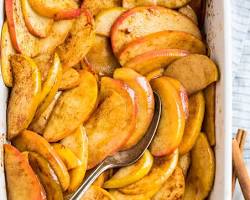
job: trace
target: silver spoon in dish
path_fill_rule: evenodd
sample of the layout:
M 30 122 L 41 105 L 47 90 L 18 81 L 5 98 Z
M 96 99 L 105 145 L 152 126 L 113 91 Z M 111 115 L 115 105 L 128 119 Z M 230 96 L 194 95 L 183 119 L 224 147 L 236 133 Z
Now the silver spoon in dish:
M 112 168 L 123 167 L 128 166 L 133 164 L 141 158 L 147 148 L 148 148 L 152 141 L 156 132 L 160 120 L 161 112 L 161 100 L 158 94 L 154 92 L 155 100 L 155 109 L 153 118 L 149 128 L 144 136 L 136 145 L 129 149 L 124 151 L 118 152 L 112 156 L 107 157 L 104 161 L 103 161 L 95 168 L 92 171 L 82 184 L 77 190 L 69 199 L 70 200 L 81 200 L 84 194 L 95 180 L 105 171 Z

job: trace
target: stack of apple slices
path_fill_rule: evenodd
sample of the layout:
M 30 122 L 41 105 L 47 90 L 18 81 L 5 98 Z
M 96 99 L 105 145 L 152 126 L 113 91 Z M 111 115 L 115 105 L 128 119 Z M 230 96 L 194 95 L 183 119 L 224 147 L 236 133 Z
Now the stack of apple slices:
M 202 41 L 196 14 L 188 4 L 190 0 L 139 0 L 86 0 L 81 4 L 75 0 L 5 0 L 6 21 L 3 25 L 1 39 L 1 67 L 3 81 L 10 90 L 7 114 L 7 139 L 12 143 L 4 145 L 5 159 L 5 170 L 9 200 L 27 200 L 64 199 L 78 188 L 88 173 L 108 156 L 136 145 L 145 134 L 151 122 L 155 107 L 153 90 L 160 95 L 162 102 L 162 114 L 156 135 L 151 145 L 139 161 L 130 166 L 103 173 L 81 199 L 86 200 L 146 200 L 205 199 L 212 189 L 215 170 L 215 160 L 212 148 L 215 144 L 214 118 L 215 108 L 215 83 L 218 79 L 218 70 L 214 62 L 206 56 L 206 46 Z

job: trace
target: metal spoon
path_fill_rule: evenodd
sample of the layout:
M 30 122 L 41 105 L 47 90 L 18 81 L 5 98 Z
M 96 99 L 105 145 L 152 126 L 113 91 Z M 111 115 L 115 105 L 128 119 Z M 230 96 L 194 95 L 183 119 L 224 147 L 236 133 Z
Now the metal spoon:
M 161 114 L 161 102 L 160 98 L 158 94 L 154 92 L 155 100 L 155 110 L 153 118 L 150 126 L 143 138 L 136 145 L 129 149 L 124 151 L 119 152 L 112 156 L 109 156 L 96 167 L 85 180 L 75 193 L 71 196 L 70 200 L 80 200 L 91 185 L 98 177 L 100 175 L 105 171 L 112 168 L 123 167 L 133 164 L 141 158 L 147 148 L 148 148 L 152 141 L 156 132 L 159 122 Z

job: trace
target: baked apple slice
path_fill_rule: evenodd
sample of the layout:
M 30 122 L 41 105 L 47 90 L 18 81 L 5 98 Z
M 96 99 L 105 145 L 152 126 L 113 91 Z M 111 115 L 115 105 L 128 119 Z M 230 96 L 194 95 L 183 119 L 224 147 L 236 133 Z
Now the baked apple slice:
M 188 4 L 191 0 L 168 0 L 170 1 L 162 0 L 156 0 L 157 4 L 157 5 L 162 6 L 173 9 L 179 8 L 184 6 Z
M 36 65 L 33 60 L 28 57 L 21 55 L 16 54 L 11 57 L 11 64 L 13 72 L 14 82 L 13 88 L 12 88 L 8 104 L 7 118 L 8 134 L 8 139 L 10 140 L 17 136 L 19 133 L 28 127 L 33 118 L 39 103 L 40 98 L 41 86 L 41 80 L 40 73 Z
M 22 6 L 22 10 L 24 19 L 26 26 L 30 33 L 34 35 L 35 36 L 43 38 L 44 37 L 48 36 L 49 32 L 50 31 L 54 21 L 52 19 L 39 15 L 32 9 L 30 5 L 29 0 L 21 0 Z
M 60 183 L 55 173 L 51 167 L 48 161 L 40 155 L 36 153 L 32 152 L 28 152 L 28 160 L 32 168 L 35 172 L 42 184 L 46 192 L 46 196 L 48 200 L 49 199 L 63 200 L 63 194 Z
M 29 2 L 32 8 L 36 12 L 40 15 L 43 16 L 51 18 L 54 18 L 55 15 L 61 12 L 69 10 L 78 8 L 78 4 L 73 0 L 35 0 L 29 0 Z
M 125 11 L 126 11 L 126 9 L 121 7 L 113 7 L 115 8 L 106 9 L 101 12 L 95 17 L 96 27 L 96 33 L 103 36 L 109 37 L 110 35 L 111 28 L 114 23 L 119 16 Z
M 185 50 L 191 53 L 204 54 L 206 53 L 206 47 L 204 43 L 203 42 L 192 35 L 191 34 L 179 31 L 163 31 L 161 32 L 153 33 L 137 39 L 127 44 L 122 50 L 118 56 L 117 56 L 121 64 L 122 65 L 123 65 L 127 62 L 133 58 L 137 56 L 153 50 L 168 49 L 178 49 Z
M 81 165 L 81 161 L 73 152 L 70 148 L 66 147 L 63 145 L 59 143 L 53 143 L 52 146 L 55 150 L 67 168 L 69 170 L 73 169 Z
M 215 115 L 216 107 L 215 103 L 216 87 L 216 83 L 212 83 L 204 90 L 205 106 L 205 114 L 203 124 L 203 129 L 206 134 L 206 135 L 211 146 L 215 146 L 216 144 L 215 125 Z
M 12 68 L 10 64 L 10 57 L 15 54 L 15 51 L 12 45 L 7 22 L 4 22 L 2 29 L 1 38 L 1 67 L 2 77 L 4 82 L 7 87 L 12 87 L 13 81 L 12 72 Z
M 92 71 L 101 76 L 112 76 L 113 73 L 116 68 L 120 67 L 120 65 L 118 61 L 114 55 L 108 38 L 102 36 L 96 35 L 93 45 L 90 50 L 87 54 L 85 60 L 91 69 Z
M 179 94 L 178 90 L 171 83 L 166 77 L 159 77 L 161 78 L 154 79 L 150 82 L 152 87 L 160 96 L 162 101 L 163 107 L 162 114 L 158 129 L 155 137 L 150 147 L 151 153 L 155 156 L 159 156 L 168 155 L 172 153 L 179 145 L 182 139 L 183 134 L 185 125 L 185 114 L 182 105 L 182 101 Z
M 44 157 L 50 164 L 52 168 L 55 172 L 57 176 L 64 191 L 68 188 L 70 179 L 69 176 L 67 169 L 64 164 L 51 145 L 41 136 L 36 133 L 31 131 L 25 130 L 16 137 L 13 141 L 14 146 L 21 151 L 29 151 L 37 153 Z
M 31 200 L 29 199 L 38 200 L 42 200 L 46 199 L 43 189 L 36 175 L 33 171 L 28 162 L 25 156 L 20 153 L 17 149 L 12 146 L 8 144 L 4 144 L 4 157 L 5 171 L 7 187 L 8 199 L 11 200 Z
M 75 20 L 71 30 L 70 29 L 69 35 L 66 39 L 63 44 L 58 47 L 58 52 L 60 57 L 62 61 L 63 67 L 66 68 L 72 67 L 81 61 L 88 52 L 90 49 L 94 41 L 95 35 L 94 26 L 94 22 L 90 12 L 86 9 L 82 9 L 82 12 L 80 16 Z
M 134 164 L 130 166 L 119 169 L 109 180 L 105 182 L 103 187 L 106 188 L 120 188 L 129 185 L 138 181 L 148 174 L 153 164 L 154 159 L 153 158 L 149 151 L 147 150 L 141 158 Z
M 191 157 L 190 152 L 187 153 L 183 155 L 180 155 L 178 163 L 178 165 L 182 170 L 184 176 L 186 177 L 191 163 Z
M 121 0 L 84 0 L 82 6 L 88 9 L 89 9 L 93 16 L 94 16 L 100 12 L 101 11 L 105 9 L 117 7 L 121 7 Z
M 186 16 L 192 20 L 197 26 L 198 24 L 198 19 L 196 14 L 194 10 L 188 5 L 185 6 L 178 9 L 178 11 L 182 14 Z
M 182 83 L 186 90 L 187 90 L 188 94 L 192 94 L 197 92 L 205 88 L 210 84 L 218 80 L 218 70 L 216 66 L 213 61 L 206 56 L 202 55 L 195 54 L 184 57 L 170 64 L 166 70 L 165 69 L 164 75 L 169 76 L 178 80 Z
M 177 165 L 178 161 L 178 150 L 174 150 L 176 151 L 170 156 L 165 156 L 160 158 L 156 158 L 154 159 L 154 163 L 151 170 L 148 175 L 143 178 L 140 180 L 134 183 L 122 188 L 119 188 L 119 191 L 125 194 L 130 195 L 140 195 L 150 193 L 153 195 L 159 190 L 164 182 L 171 176 L 175 169 Z
M 130 42 L 140 37 L 146 36 L 146 35 L 157 32 L 170 30 L 175 31 L 181 31 L 189 33 L 193 35 L 199 39 L 201 39 L 201 35 L 198 27 L 188 18 L 181 14 L 176 11 L 162 7 L 154 6 L 146 6 L 144 7 L 136 7 L 127 11 L 120 16 L 116 21 L 112 27 L 111 33 L 111 37 L 112 47 L 115 54 L 116 54 L 126 45 Z
M 38 41 L 38 39 L 31 34 L 28 30 L 25 24 L 24 17 L 22 11 L 21 1 L 19 0 L 5 0 L 5 7 L 7 18 L 8 25 L 12 44 L 16 51 L 25 55 L 32 57 L 36 56 L 39 52 L 37 47 Z
M 80 76 L 78 72 L 74 69 L 72 68 L 67 69 L 69 70 L 64 71 L 62 76 L 62 80 L 59 87 L 59 90 L 64 90 L 71 89 L 79 85 L 80 83 Z
M 76 8 L 78 9 L 73 9 L 62 11 L 61 11 L 55 15 L 54 19 L 57 20 L 69 20 L 74 19 L 80 16 L 82 11 L 81 10 L 80 8 Z
M 214 180 L 215 168 L 215 160 L 213 151 L 210 146 L 204 133 L 201 133 L 198 138 L 194 147 L 191 152 L 191 166 L 189 170 L 188 175 L 186 182 L 186 187 L 184 196 L 183 200 L 203 199 L 207 199 L 206 198 L 211 190 L 213 185 Z
M 152 199 L 153 200 L 162 200 L 183 199 L 184 194 L 185 190 L 185 178 L 184 176 L 181 168 L 177 166 L 173 173 L 167 180 L 163 185 L 160 190 L 156 193 Z
M 60 96 L 62 92 L 57 92 L 53 99 L 47 108 L 46 108 L 44 112 L 42 112 L 40 116 L 34 117 L 28 129 L 33 131 L 39 134 L 43 134 L 43 132 L 46 126 L 50 116 L 56 104 L 58 99 Z
M 205 102 L 204 97 L 202 92 L 198 92 L 198 93 L 192 95 L 189 99 L 189 116 L 186 122 L 183 136 L 182 141 L 179 147 L 180 154 L 182 155 L 190 151 L 195 144 L 197 137 L 198 137 L 201 130 L 202 124 L 204 118 L 205 108 Z
M 43 135 L 46 140 L 50 142 L 55 142 L 60 140 L 64 138 L 74 131 L 78 127 L 87 120 L 92 112 L 96 107 L 98 92 L 98 88 L 96 79 L 94 75 L 86 70 L 82 70 L 80 73 L 80 78 L 81 80 L 79 86 L 69 90 L 63 92 L 58 101 L 50 117 L 46 127 L 44 131 Z
M 39 49 L 39 55 L 47 54 L 49 55 L 53 54 L 57 46 L 58 46 L 64 42 L 70 31 L 74 22 L 74 20 L 60 20 L 62 21 L 57 21 L 53 23 L 53 25 L 49 34 L 46 38 L 39 39 L 37 48 Z
M 160 68 L 158 69 L 153 71 L 147 74 L 146 77 L 149 82 L 152 80 L 160 77 L 163 76 L 164 70 L 164 68 Z
M 123 147 L 123 149 L 128 149 L 137 144 L 146 132 L 151 122 L 153 116 L 154 110 L 154 98 L 152 89 L 149 83 L 146 78 L 132 70 L 133 69 L 124 68 L 120 68 L 115 70 L 114 74 L 114 78 L 125 82 L 130 88 L 134 90 L 137 102 L 137 108 L 136 127 L 133 133 Z
M 70 184 L 67 190 L 68 194 L 73 192 L 79 187 L 83 180 L 84 179 L 87 168 L 88 154 L 88 139 L 86 133 L 85 128 L 81 125 L 76 131 L 68 136 L 59 142 L 62 144 L 66 147 L 72 150 L 72 151 L 81 161 L 81 165 L 69 171 L 70 179 Z
M 125 84 L 121 81 L 112 79 L 104 76 L 101 80 L 101 87 L 99 103 L 98 108 L 92 115 L 85 125 L 89 141 L 89 150 L 88 169 L 93 168 L 108 156 L 111 155 L 120 149 L 129 138 L 132 134 L 135 127 L 135 99 L 134 92 Z
M 186 56 L 190 53 L 188 52 L 183 50 L 175 49 L 163 49 L 159 50 L 155 50 L 147 52 L 141 55 L 139 55 L 128 61 L 123 67 L 128 68 L 134 69 L 134 70 L 143 75 L 145 75 L 153 71 L 158 69 L 167 67 L 168 65 L 179 58 Z

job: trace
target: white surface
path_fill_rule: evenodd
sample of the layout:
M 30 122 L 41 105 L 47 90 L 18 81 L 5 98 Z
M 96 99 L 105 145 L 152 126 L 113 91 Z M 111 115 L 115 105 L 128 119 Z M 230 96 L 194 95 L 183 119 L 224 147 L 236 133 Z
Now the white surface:
M 212 57 L 220 67 L 221 73 L 221 79 L 217 87 L 217 97 L 216 104 L 217 108 L 216 115 L 217 144 L 216 149 L 216 173 L 215 186 L 210 198 L 213 200 L 230 200 L 231 198 L 231 133 L 231 77 L 230 44 L 230 11 L 228 0 L 223 1 L 221 0 L 213 0 L 215 1 L 208 0 L 208 4 L 209 6 L 206 24 L 206 28 L 209 41 L 208 41 L 210 48 L 212 51 Z M 0 79 L 0 110 L 1 114 L 0 121 L 0 131 L 1 133 L 5 132 L 7 91 Z M 0 162 L 0 200 L 6 200 L 6 194 L 4 188 L 3 166 Z M 1 162 L 2 160 L 2 142 L 0 139 L 0 144 Z M 0 26 L 3 21 L 3 11 L 0 20 Z
M 232 109 L 231 105 L 232 105 L 231 97 L 232 87 L 231 56 L 231 29 L 230 2 L 227 0 L 221 1 L 223 0 L 207 0 L 207 4 L 206 17 L 205 27 L 207 35 L 207 40 L 211 54 L 211 58 L 216 62 L 220 69 L 221 75 L 219 83 L 217 84 L 216 93 L 216 145 L 215 149 L 216 155 L 216 174 L 214 186 L 210 199 L 213 200 L 231 200 L 231 176 L 232 168 L 231 131 L 232 125 L 231 120 L 232 112 L 231 114 Z
M 233 133 L 236 134 L 238 127 L 243 128 L 250 131 L 250 0 L 232 0 L 232 8 L 233 6 L 232 15 L 232 28 L 233 64 Z M 250 136 L 248 133 L 244 154 L 245 161 L 250 173 Z M 237 183 L 236 192 L 235 190 L 234 200 L 243 200 L 244 198 L 242 195 L 239 185 Z

